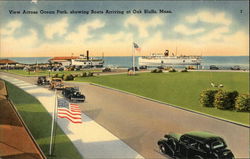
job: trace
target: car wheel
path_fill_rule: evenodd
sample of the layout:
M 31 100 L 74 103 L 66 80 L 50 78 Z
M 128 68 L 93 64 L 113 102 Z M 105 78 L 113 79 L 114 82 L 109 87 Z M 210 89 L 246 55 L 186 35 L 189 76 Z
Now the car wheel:
M 161 153 L 164 154 L 168 155 L 170 157 L 174 157 L 174 152 L 171 147 L 167 146 L 169 145 L 160 144 L 159 147 Z
M 160 144 L 159 147 L 161 153 L 166 154 L 166 149 L 164 145 L 162 144 Z

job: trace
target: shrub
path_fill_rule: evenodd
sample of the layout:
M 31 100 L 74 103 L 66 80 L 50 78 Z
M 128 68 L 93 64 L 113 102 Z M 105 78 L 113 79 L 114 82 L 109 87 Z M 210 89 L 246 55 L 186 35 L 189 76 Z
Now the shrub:
M 64 74 L 60 74 L 62 75 L 57 75 L 57 77 L 63 79 L 64 78 Z
M 177 72 L 174 68 L 170 68 L 169 72 Z
M 72 76 L 76 77 L 79 77 L 79 74 L 75 74 Z
M 150 72 L 152 73 L 160 73 L 164 72 L 160 69 L 155 69 Z
M 56 74 L 51 77 L 55 78 L 58 78 L 58 74 Z
M 63 80 L 64 79 L 66 81 L 74 80 L 74 76 L 71 74 L 64 76 Z
M 237 96 L 238 96 L 238 92 L 236 91 L 227 91 L 219 90 L 218 93 L 216 93 L 215 97 L 214 106 L 219 109 L 222 109 L 226 110 L 233 109 L 235 105 L 235 101 Z
M 250 112 L 250 98 L 249 94 L 243 94 L 237 97 L 235 105 L 236 111 L 246 111 Z
M 89 77 L 93 76 L 93 72 L 83 72 L 81 75 L 81 77 Z
M 84 71 L 81 75 L 81 77 L 87 77 L 87 73 L 85 72 Z
M 185 70 L 181 70 L 181 72 L 188 72 L 187 68 L 183 69 Z
M 200 104 L 201 102 L 202 106 L 207 107 L 214 107 L 214 103 L 215 95 L 218 91 L 219 90 L 204 90 L 200 95 Z

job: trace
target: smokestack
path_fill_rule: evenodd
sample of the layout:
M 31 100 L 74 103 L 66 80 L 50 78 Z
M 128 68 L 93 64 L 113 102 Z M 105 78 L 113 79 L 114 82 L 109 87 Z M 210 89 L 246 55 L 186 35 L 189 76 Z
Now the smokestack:
M 89 50 L 87 50 L 87 60 L 89 60 Z

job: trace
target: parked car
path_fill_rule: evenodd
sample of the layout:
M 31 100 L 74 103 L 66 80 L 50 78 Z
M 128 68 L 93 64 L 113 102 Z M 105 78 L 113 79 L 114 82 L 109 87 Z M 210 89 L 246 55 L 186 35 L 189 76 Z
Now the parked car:
M 194 159 L 231 159 L 235 158 L 231 150 L 227 149 L 227 146 L 225 142 L 222 138 L 217 135 L 205 132 L 190 132 L 182 135 L 173 133 L 172 133 L 165 135 L 164 138 L 159 140 L 158 143 L 159 148 L 161 153 L 173 158 Z
M 50 81 L 46 79 L 46 76 L 39 76 L 37 80 L 37 85 L 49 85 L 50 83 Z
M 134 71 L 132 70 L 138 71 L 140 70 L 136 67 L 133 68 L 133 67 L 130 68 L 128 68 L 128 71 Z
M 111 68 L 107 67 L 103 69 L 102 72 L 111 72 Z
M 59 89 L 57 90 L 61 89 L 64 89 L 64 85 L 62 79 L 60 78 L 52 78 L 50 85 L 50 89 Z
M 147 66 L 140 66 L 139 69 L 147 69 Z
M 230 68 L 232 70 L 240 70 L 241 69 L 240 66 L 237 65 Z
M 75 87 L 65 87 L 62 91 L 63 96 L 67 98 L 72 101 L 80 101 L 84 102 L 85 100 L 85 96 L 82 94 L 81 93 L 79 90 L 79 88 Z
M 215 65 L 211 65 L 210 68 L 210 70 L 218 70 L 220 69 L 216 66 Z

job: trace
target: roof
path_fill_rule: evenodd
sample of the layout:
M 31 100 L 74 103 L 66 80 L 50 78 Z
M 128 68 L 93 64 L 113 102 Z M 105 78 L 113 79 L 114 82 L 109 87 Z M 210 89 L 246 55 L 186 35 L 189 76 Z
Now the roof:
M 218 135 L 207 132 L 198 131 L 195 131 L 191 132 L 185 133 L 185 135 L 195 136 L 196 137 L 209 139 L 208 138 L 220 137 Z
M 169 133 L 168 135 L 173 137 L 179 140 L 181 136 L 181 134 L 173 133 Z
M 17 64 L 18 62 L 12 60 L 6 59 L 0 59 L 0 64 L 8 64 L 6 63 L 11 64 Z
M 66 57 L 54 57 L 49 60 L 49 61 L 62 60 L 68 60 L 80 58 L 77 56 L 68 56 Z

